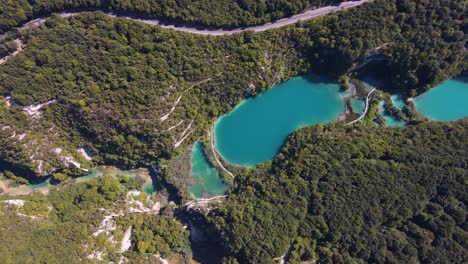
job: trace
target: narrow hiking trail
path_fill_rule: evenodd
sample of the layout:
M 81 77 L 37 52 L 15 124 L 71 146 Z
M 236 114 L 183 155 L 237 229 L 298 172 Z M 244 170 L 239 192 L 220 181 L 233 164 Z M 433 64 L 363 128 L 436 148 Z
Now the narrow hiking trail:
M 363 119 L 366 115 L 368 111 L 369 105 L 370 104 L 369 102 L 372 97 L 373 92 L 377 91 L 376 90 L 376 88 L 373 88 L 368 94 L 366 99 L 366 103 L 364 111 L 362 115 L 357 119 L 346 124 L 346 125 L 350 125 Z

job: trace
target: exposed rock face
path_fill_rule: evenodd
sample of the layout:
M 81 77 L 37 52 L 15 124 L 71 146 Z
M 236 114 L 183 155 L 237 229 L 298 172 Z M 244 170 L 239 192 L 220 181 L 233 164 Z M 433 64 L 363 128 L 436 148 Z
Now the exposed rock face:
M 125 231 L 124 236 L 122 240 L 120 250 L 116 251 L 119 253 L 122 253 L 127 251 L 131 246 L 131 239 L 130 241 L 131 236 L 132 226 L 131 226 Z
M 40 110 L 44 107 L 50 104 L 56 103 L 58 101 L 55 99 L 41 104 L 31 105 L 23 108 L 24 112 L 25 110 L 29 116 L 36 119 L 40 118 Z
M 78 147 L 77 150 L 86 160 L 91 161 L 94 155 L 90 149 L 85 146 L 81 147 Z

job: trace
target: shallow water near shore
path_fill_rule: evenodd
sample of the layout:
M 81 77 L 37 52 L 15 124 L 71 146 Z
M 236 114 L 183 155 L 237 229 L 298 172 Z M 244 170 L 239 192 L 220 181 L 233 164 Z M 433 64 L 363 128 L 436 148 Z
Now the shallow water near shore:
M 78 182 L 82 182 L 90 180 L 96 177 L 97 177 L 98 172 L 97 168 L 96 170 L 93 170 L 92 172 L 87 175 L 79 177 L 77 179 Z
M 415 98 L 414 101 L 417 111 L 422 113 L 426 117 L 432 120 L 439 121 L 451 121 L 463 118 L 468 116 L 468 78 L 457 78 L 443 82 L 429 91 Z
M 396 95 L 392 95 L 391 98 L 393 105 L 399 109 L 401 112 L 403 109 L 405 104 L 403 100 L 403 97 L 401 95 L 395 94 Z
M 379 111 L 385 120 L 385 125 L 388 126 L 397 126 L 401 127 L 406 125 L 406 123 L 400 120 L 396 117 L 389 114 L 385 109 L 385 101 L 380 101 L 379 106 Z M 393 103 L 397 108 L 402 109 L 404 105 L 403 100 L 402 100 L 400 95 L 392 95 L 391 99 Z
M 396 117 L 386 114 L 383 115 L 383 116 L 386 122 L 386 125 L 389 126 L 405 126 L 406 124 L 406 123 L 400 120 Z
M 149 182 L 151 183 L 147 183 L 143 185 L 143 190 L 146 194 L 151 195 L 157 191 L 155 186 L 153 182 Z
M 362 114 L 365 108 L 365 106 L 366 102 L 364 100 L 353 98 L 351 98 L 351 102 L 353 109 L 356 113 Z
M 233 164 L 251 167 L 271 159 L 277 154 L 289 134 L 298 129 L 307 126 L 320 123 L 326 123 L 336 120 L 345 107 L 340 95 L 340 85 L 317 76 L 308 76 L 306 77 L 295 77 L 283 83 L 276 85 L 269 90 L 253 98 L 247 99 L 238 105 L 234 110 L 219 118 L 215 125 L 215 146 L 225 160 Z
M 72 183 L 81 183 L 86 182 L 91 180 L 105 175 L 115 177 L 121 176 L 128 177 L 134 177 L 139 176 L 147 180 L 147 184 L 146 182 L 141 189 L 150 195 L 157 191 L 149 175 L 148 170 L 143 168 L 137 169 L 130 171 L 124 171 L 112 166 L 99 166 L 93 170 L 93 171 L 86 175 L 72 179 L 64 183 Z M 40 192 L 47 193 L 51 187 L 63 187 L 63 183 L 51 183 L 52 179 L 48 177 L 40 181 L 29 184 L 25 184 L 19 185 L 12 187 L 8 187 L 6 192 L 3 194 L 16 195 L 27 195 L 36 192 Z M 8 180 L 4 182 L 8 185 Z
M 50 186 L 49 180 L 46 180 L 46 181 L 38 183 L 28 185 L 28 186 L 30 189 L 34 189 L 45 188 Z
M 198 182 L 190 187 L 190 193 L 196 198 L 200 198 L 204 196 L 217 195 L 224 194 L 227 188 L 221 177 L 219 173 L 208 161 L 203 152 L 202 145 L 200 142 L 196 142 L 192 149 L 192 177 L 195 177 Z

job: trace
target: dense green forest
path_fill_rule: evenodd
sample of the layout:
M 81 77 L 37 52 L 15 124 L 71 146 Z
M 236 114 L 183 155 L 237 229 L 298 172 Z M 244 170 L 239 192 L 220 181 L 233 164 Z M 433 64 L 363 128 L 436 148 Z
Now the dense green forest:
M 8 55 L 15 51 L 17 47 L 16 43 L 12 41 L 6 41 L 8 42 L 0 43 L 0 58 L 6 57 Z
M 0 93 L 4 95 L 11 94 L 19 105 L 9 108 L 1 104 L 6 114 L 1 116 L 2 124 L 11 128 L 0 131 L 2 144 L 17 145 L 35 137 L 18 139 L 11 136 L 17 131 L 24 131 L 22 127 L 12 126 L 17 115 L 22 116 L 20 106 L 35 104 L 57 99 L 56 103 L 45 106 L 40 119 L 31 120 L 31 132 L 53 130 L 57 133 L 40 133 L 50 138 L 49 145 L 73 152 L 73 146 L 88 145 L 96 155 L 95 162 L 130 167 L 154 164 L 158 158 L 170 159 L 176 150 L 176 142 L 182 142 L 185 129 L 191 133 L 185 144 L 205 133 L 215 118 L 230 109 L 249 94 L 256 94 L 284 78 L 298 74 L 303 65 L 297 52 L 280 39 L 262 39 L 258 36 L 247 34 L 230 37 L 212 38 L 181 33 L 143 25 L 123 19 L 113 19 L 101 13 L 89 13 L 67 20 L 57 17 L 46 23 L 49 29 L 40 29 L 25 36 L 28 45 L 25 50 L 0 67 Z M 283 37 L 277 32 L 271 32 L 272 36 Z M 166 121 L 160 119 L 170 112 Z M 177 103 L 174 113 L 169 111 Z M 263 65 L 268 71 L 261 71 Z
M 422 92 L 442 81 L 455 76 L 465 69 L 468 61 L 464 48 L 466 40 L 463 30 L 463 1 L 420 1 L 413 3 L 397 0 L 386 0 L 369 4 L 292 26 L 256 34 L 252 32 L 220 37 L 201 36 L 167 30 L 122 19 L 113 19 L 99 12 L 87 13 L 67 19 L 55 16 L 48 20 L 45 26 L 24 32 L 22 37 L 26 46 L 25 50 L 0 67 L 0 95 L 12 95 L 17 104 L 10 107 L 0 104 L 2 127 L 8 127 L 0 131 L 0 145 L 9 147 L 0 151 L 2 168 L 23 176 L 41 175 L 74 167 L 62 161 L 67 157 L 71 157 L 86 168 L 93 166 L 75 151 L 78 146 L 88 146 L 95 154 L 93 164 L 112 164 L 124 168 L 143 166 L 170 159 L 200 136 L 205 135 L 215 118 L 228 111 L 244 98 L 258 94 L 278 82 L 310 71 L 322 73 L 336 78 L 346 73 L 347 69 L 367 56 L 382 56 L 385 60 L 371 68 L 391 85 L 389 87 L 409 96 Z M 55 99 L 54 103 L 43 108 L 39 119 L 28 118 L 21 112 L 21 107 Z
M 276 158 L 237 177 L 226 201 L 205 217 L 206 230 L 215 230 L 214 242 L 223 246 L 223 263 L 269 263 L 288 252 L 288 264 L 314 260 L 321 263 L 463 263 L 468 255 L 465 244 L 468 237 L 466 221 L 467 184 L 466 165 L 468 161 L 468 118 L 455 122 L 442 123 L 428 122 L 402 128 L 390 127 L 344 126 L 340 124 L 320 125 L 301 129 L 292 134 Z M 194 241 L 189 241 L 189 233 L 180 221 L 180 216 L 203 218 L 199 213 L 186 214 L 163 195 L 148 195 L 133 191 L 140 189 L 143 181 L 136 178 L 103 176 L 88 182 L 71 184 L 51 189 L 47 195 L 40 194 L 11 198 L 4 196 L 0 199 L 2 210 L 0 217 L 0 258 L 5 263 L 58 262 L 77 263 L 83 261 L 96 262 L 96 252 L 104 262 L 117 262 L 123 257 L 133 263 L 158 263 L 155 254 L 178 263 L 190 263 Z M 118 253 L 125 231 L 131 226 L 131 244 L 129 251 Z M 96 234 L 103 227 L 104 219 L 113 215 L 110 231 Z M 134 212 L 142 207 L 153 208 L 148 212 Z M 178 211 L 179 218 L 173 215 Z
M 167 201 L 160 200 L 162 210 L 153 212 L 135 212 L 133 208 L 142 208 L 134 203 L 130 203 L 127 192 L 131 190 L 141 189 L 136 178 L 130 178 L 105 176 L 85 183 L 79 183 L 56 189 L 51 190 L 48 195 L 38 194 L 25 197 L 15 197 L 16 201 L 23 201 L 23 205 L 12 205 L 4 196 L 0 201 L 1 212 L 0 217 L 0 259 L 2 263 L 93 263 L 107 261 L 118 262 L 122 257 L 133 263 L 159 263 L 154 257 L 155 253 L 166 259 L 177 259 L 176 263 L 187 263 L 191 258 L 191 251 L 188 237 L 189 233 L 173 215 L 166 212 Z M 129 250 L 123 253 L 116 253 L 120 247 L 124 231 L 131 225 L 132 229 L 131 236 L 132 245 Z M 146 204 L 156 197 L 149 198 L 143 193 L 134 198 L 140 200 L 142 204 Z M 112 220 L 107 225 L 103 225 L 103 220 L 107 217 Z M 95 256 L 101 255 L 101 260 L 91 257 L 94 253 Z M 169 211 L 173 210 L 168 206 Z
M 260 33 L 248 32 L 227 36 L 203 36 L 168 30 L 123 19 L 112 18 L 100 12 L 88 12 L 68 18 L 53 15 L 44 25 L 15 33 L 24 43 L 25 49 L 0 66 L 0 180 L 7 178 L 25 184 L 50 175 L 55 183 L 85 173 L 98 163 L 130 168 L 160 164 L 160 180 L 168 188 L 190 175 L 188 150 L 197 139 L 206 135 L 217 117 L 229 111 L 243 99 L 257 95 L 275 84 L 300 74 L 319 73 L 341 81 L 358 78 L 363 74 L 374 74 L 387 84 L 379 89 L 396 91 L 410 98 L 467 70 L 465 4 L 462 0 L 382 0 L 294 25 Z M 370 122 L 346 127 L 340 123 L 303 128 L 291 135 L 275 159 L 236 176 L 226 203 L 206 217 L 207 224 L 215 230 L 226 263 L 269 263 L 288 252 L 289 263 L 314 260 L 323 263 L 462 263 L 468 258 L 466 217 L 468 145 L 468 120 L 440 123 L 413 120 L 417 113 L 403 115 L 412 125 L 403 128 L 374 126 Z M 174 215 L 172 199 L 130 192 L 141 188 L 141 181 L 126 178 L 104 177 L 88 182 L 52 188 L 48 195 L 37 194 L 17 198 L 26 201 L 19 207 L 0 200 L 0 259 L 2 263 L 67 262 L 94 261 L 88 256 L 118 263 L 122 256 L 136 263 L 155 263 L 158 255 L 178 263 L 187 262 L 193 257 L 188 232 Z M 0 2 L 0 33 L 9 30 L 32 18 L 66 9 L 81 8 L 99 8 L 133 12 L 208 26 L 234 26 L 256 24 L 297 13 L 309 6 L 324 5 L 339 1 L 244 1 L 34 0 L 8 0 Z M 113 231 L 95 235 L 96 229 L 110 213 L 116 227 Z M 130 250 L 117 254 L 125 230 L 132 225 Z M 9 39 L 0 44 L 0 57 L 10 54 L 16 47 Z M 127 214 L 137 202 L 152 212 Z M 84 146 L 95 155 L 90 161 L 78 151 Z M 48 102 L 32 115 L 32 106 Z M 370 66 L 352 71 L 368 61 Z M 152 210 L 156 203 L 163 209 Z
M 413 2 L 409 1 L 395 0 L 397 1 L 377 1 L 371 5 L 365 5 L 347 12 L 339 12 L 334 16 L 330 16 L 324 20 L 325 26 L 319 22 L 312 22 L 305 25 L 309 30 L 309 40 L 298 42 L 305 45 L 303 48 L 314 70 L 328 74 L 343 74 L 354 62 L 358 62 L 364 57 L 382 59 L 371 65 L 375 73 L 388 82 L 390 88 L 397 92 L 404 93 L 409 96 L 414 96 L 428 90 L 437 84 L 458 74 L 462 71 L 467 69 L 468 56 L 464 49 L 468 38 L 465 34 L 466 28 L 465 18 L 464 1 L 439 0 L 435 1 L 426 0 Z
M 128 12 L 160 18 L 173 22 L 187 23 L 206 26 L 221 27 L 233 27 L 253 25 L 272 21 L 299 13 L 308 8 L 342 3 L 342 0 L 296 0 L 292 1 L 282 0 L 257 1 L 251 0 L 200 0 L 168 1 L 126 0 L 63 0 L 59 1 L 53 0 L 7 0 L 0 3 L 0 33 L 7 31 L 33 18 L 64 10 L 94 8 L 124 12 Z
M 468 234 L 466 223 L 468 142 L 468 119 L 451 123 L 427 123 L 402 128 L 388 127 L 375 128 L 360 126 L 345 127 L 338 124 L 324 126 L 320 125 L 299 130 L 289 137 L 288 141 L 274 160 L 238 176 L 228 199 L 210 218 L 216 224 L 228 254 L 229 263 L 271 263 L 272 259 L 283 255 L 290 249 L 289 263 L 316 260 L 320 263 L 464 263 L 468 257 L 466 245 Z

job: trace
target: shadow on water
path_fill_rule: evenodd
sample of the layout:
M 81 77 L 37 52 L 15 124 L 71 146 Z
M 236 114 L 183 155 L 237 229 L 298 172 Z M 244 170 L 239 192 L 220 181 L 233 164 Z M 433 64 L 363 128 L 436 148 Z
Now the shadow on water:
M 33 186 L 42 187 L 43 187 L 49 184 L 51 184 L 50 179 L 52 178 L 49 176 L 47 177 L 38 177 L 35 179 L 33 179 L 29 180 L 29 186 L 35 187 Z
M 328 84 L 330 83 L 334 83 L 339 84 L 332 79 L 324 75 L 320 75 L 312 73 L 308 73 L 310 74 L 302 75 L 300 76 L 308 82 L 315 85 L 319 83 L 324 83 Z
M 50 179 L 49 182 L 50 185 L 56 186 L 60 184 L 61 184 L 61 182 L 51 177 L 47 177 Z
M 38 177 L 36 177 L 34 172 L 29 169 L 16 166 L 13 166 L 9 163 L 4 161 L 0 161 L 0 172 L 4 172 L 9 171 L 16 175 L 20 175 L 24 178 L 31 182 L 37 181 L 40 182 L 44 181 L 44 179 L 38 179 Z
M 166 189 L 168 193 L 169 199 L 169 201 L 173 201 L 177 204 L 181 204 L 182 198 L 178 192 L 177 188 L 174 186 L 168 183 L 163 176 L 159 167 L 159 165 L 152 165 L 148 170 L 152 181 L 153 187 L 157 191 L 161 191 L 162 189 Z
M 370 62 L 364 67 L 357 72 L 356 78 L 364 81 L 371 86 L 376 87 L 380 90 L 393 94 L 397 93 L 401 93 L 402 91 L 400 87 L 394 87 L 390 85 L 392 76 L 390 75 L 389 66 L 386 61 L 376 61 L 374 62 Z
M 453 80 L 462 82 L 467 83 L 468 83 L 468 71 L 467 73 L 463 73 L 463 74 L 454 78 L 453 79 Z

